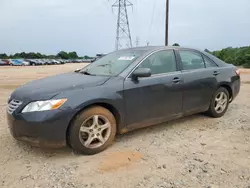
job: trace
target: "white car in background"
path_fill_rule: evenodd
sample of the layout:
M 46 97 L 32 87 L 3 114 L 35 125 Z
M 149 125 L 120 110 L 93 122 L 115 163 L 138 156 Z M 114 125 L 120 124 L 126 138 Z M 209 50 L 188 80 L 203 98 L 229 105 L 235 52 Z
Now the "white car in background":
M 21 64 L 23 66 L 30 66 L 30 62 L 23 60 Z
M 61 62 L 57 60 L 52 60 L 53 62 L 53 64 L 57 65 L 61 64 Z

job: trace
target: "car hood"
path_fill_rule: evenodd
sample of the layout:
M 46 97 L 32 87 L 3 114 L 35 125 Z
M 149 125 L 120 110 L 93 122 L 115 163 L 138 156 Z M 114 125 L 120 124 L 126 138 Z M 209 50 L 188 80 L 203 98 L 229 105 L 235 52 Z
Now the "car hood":
M 93 76 L 81 74 L 80 73 L 70 72 L 72 73 L 67 73 L 49 77 L 38 80 L 33 81 L 22 86 L 16 89 L 11 95 L 10 99 L 14 99 L 24 101 L 46 100 L 49 99 L 62 92 L 75 89 L 84 88 L 88 87 L 101 85 L 105 83 L 110 77 L 102 76 Z

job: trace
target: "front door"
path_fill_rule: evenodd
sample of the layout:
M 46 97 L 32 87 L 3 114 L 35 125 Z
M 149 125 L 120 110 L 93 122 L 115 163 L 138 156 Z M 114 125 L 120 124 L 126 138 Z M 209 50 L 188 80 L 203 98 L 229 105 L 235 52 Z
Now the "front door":
M 165 120 L 173 118 L 180 115 L 182 111 L 182 79 L 183 81 L 182 73 L 178 71 L 176 61 L 175 54 L 173 50 L 165 50 L 156 52 L 145 59 L 138 67 L 150 68 L 153 76 L 145 78 L 140 78 L 136 81 L 128 77 L 124 82 L 124 96 L 125 100 L 126 122 L 128 128 L 133 128 L 142 127 L 162 122 Z

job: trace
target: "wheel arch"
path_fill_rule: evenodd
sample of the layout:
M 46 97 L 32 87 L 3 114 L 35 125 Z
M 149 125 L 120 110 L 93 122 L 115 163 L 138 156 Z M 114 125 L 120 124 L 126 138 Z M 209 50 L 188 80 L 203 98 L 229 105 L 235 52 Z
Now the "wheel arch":
M 86 105 L 80 109 L 74 114 L 69 123 L 66 131 L 66 142 L 69 146 L 68 138 L 69 140 L 69 133 L 70 127 L 72 123 L 77 116 L 78 115 L 82 112 L 88 108 L 96 106 L 100 106 L 107 109 L 108 110 L 113 114 L 116 120 L 117 132 L 119 132 L 121 125 L 122 119 L 121 112 L 113 105 L 107 102 L 103 102 L 99 101 L 101 102 L 94 102 Z
M 227 89 L 227 90 L 229 94 L 229 101 L 231 102 L 233 98 L 233 91 L 230 85 L 228 84 L 222 83 L 224 84 L 219 85 L 219 88 L 222 87 L 226 89 Z

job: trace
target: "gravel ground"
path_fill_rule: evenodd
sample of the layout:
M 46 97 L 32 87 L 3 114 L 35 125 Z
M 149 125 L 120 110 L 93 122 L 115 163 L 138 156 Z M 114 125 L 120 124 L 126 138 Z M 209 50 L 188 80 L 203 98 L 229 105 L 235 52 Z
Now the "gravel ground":
M 67 148 L 56 150 L 46 150 L 32 147 L 16 141 L 12 138 L 7 127 L 5 113 L 6 101 L 8 96 L 14 88 L 29 81 L 50 75 L 73 70 L 84 65 L 80 64 L 68 64 L 70 65 L 34 67 L 0 67 L 0 182 L 0 187 L 5 188 L 86 188 L 116 187 L 123 188 L 153 188 L 202 187 L 207 188 L 228 187 L 250 188 L 250 75 L 246 74 L 241 75 L 243 82 L 240 94 L 230 106 L 224 117 L 215 119 L 202 115 L 196 115 L 135 131 L 122 136 L 118 136 L 114 145 L 107 150 L 95 156 L 82 156 L 73 154 L 71 150 Z

